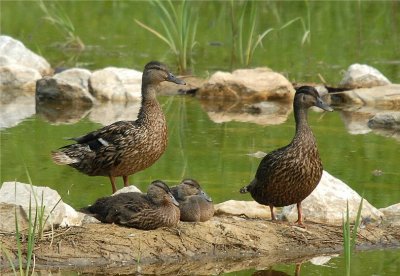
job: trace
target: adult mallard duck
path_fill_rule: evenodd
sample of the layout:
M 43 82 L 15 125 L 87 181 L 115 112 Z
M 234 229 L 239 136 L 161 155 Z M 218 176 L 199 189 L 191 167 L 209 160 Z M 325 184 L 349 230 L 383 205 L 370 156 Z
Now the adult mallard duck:
M 180 211 L 178 207 L 179 203 L 174 198 L 168 186 L 162 180 L 156 180 L 151 183 L 146 194 L 135 192 L 122 193 L 111 196 L 98 199 L 93 205 L 82 209 L 81 211 L 92 215 L 101 221 L 107 223 L 114 223 L 129 227 L 146 230 L 150 230 L 162 227 L 174 227 L 179 221 L 180 215 Z
M 172 193 L 179 203 L 179 208 L 181 213 L 180 220 L 190 222 L 203 222 L 209 220 L 214 214 L 214 207 L 211 199 L 201 188 L 199 184 L 196 180 L 192 179 L 184 179 L 179 185 L 171 187 L 171 191 Z
M 185 84 L 183 81 L 178 79 L 170 73 L 165 65 L 154 61 L 149 63 L 145 66 L 142 78 L 142 94 L 141 107 L 136 121 L 119 121 L 77 138 L 71 138 L 78 143 L 65 146 L 56 151 L 52 152 L 52 158 L 55 163 L 61 165 L 68 165 L 90 176 L 108 176 L 112 186 L 113 194 L 116 190 L 115 177 L 123 176 L 124 186 L 129 186 L 128 177 L 137 172 L 146 169 L 158 160 L 166 149 L 168 137 L 166 120 L 161 107 L 156 98 L 156 92 L 161 82 L 166 81 L 173 82 L 179 84 Z
M 301 203 L 317 186 L 321 178 L 323 169 L 317 147 L 316 140 L 311 129 L 308 124 L 307 117 L 307 111 L 312 106 L 316 106 L 327 111 L 333 111 L 333 109 L 323 102 L 318 93 L 313 87 L 307 86 L 303 86 L 298 88 L 295 95 L 293 104 L 296 127 L 295 135 L 291 143 L 286 146 L 273 151 L 266 155 L 259 164 L 255 177 L 248 186 L 244 187 L 239 191 L 243 193 L 249 192 L 255 201 L 259 203 L 270 207 L 272 220 L 276 220 L 273 207 L 281 207 L 297 203 L 298 217 L 297 223 L 303 226 Z

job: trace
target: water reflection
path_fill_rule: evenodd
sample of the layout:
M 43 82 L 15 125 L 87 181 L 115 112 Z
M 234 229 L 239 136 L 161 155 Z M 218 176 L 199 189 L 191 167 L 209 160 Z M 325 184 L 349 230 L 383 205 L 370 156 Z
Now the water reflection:
M 220 101 L 200 99 L 201 107 L 205 110 L 212 121 L 216 123 L 221 123 L 233 121 L 242 122 L 249 122 L 261 125 L 276 125 L 284 123 L 287 119 L 292 110 L 292 103 L 287 102 L 269 101 L 254 103 L 248 103 L 241 101 Z

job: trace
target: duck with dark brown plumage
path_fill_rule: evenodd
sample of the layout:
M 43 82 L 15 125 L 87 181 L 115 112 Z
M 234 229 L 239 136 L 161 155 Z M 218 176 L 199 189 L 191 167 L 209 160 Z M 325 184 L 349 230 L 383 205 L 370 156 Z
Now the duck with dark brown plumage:
M 179 185 L 171 187 L 171 191 L 172 193 L 179 203 L 179 207 L 181 212 L 180 220 L 188 222 L 203 222 L 209 220 L 214 214 L 214 208 L 212 200 L 201 188 L 199 184 L 196 180 L 192 179 L 184 179 Z
M 303 86 L 298 88 L 295 95 L 293 104 L 296 127 L 295 135 L 291 143 L 286 146 L 273 151 L 266 155 L 259 164 L 255 177 L 248 186 L 244 187 L 239 192 L 243 193 L 249 192 L 255 201 L 259 203 L 270 207 L 272 220 L 276 220 L 273 208 L 285 206 L 293 204 L 297 204 L 298 214 L 297 224 L 303 225 L 301 203 L 317 186 L 321 178 L 323 170 L 315 138 L 307 120 L 307 112 L 310 107 L 315 106 L 327 111 L 333 111 L 333 109 L 323 102 L 318 93 L 313 87 L 307 86 Z
M 175 227 L 179 221 L 180 215 L 179 204 L 173 196 L 168 186 L 163 181 L 157 180 L 151 183 L 146 194 L 135 192 L 122 193 L 111 196 L 98 199 L 94 204 L 81 210 L 83 212 L 92 215 L 101 221 L 107 223 L 114 223 L 125 226 L 145 230 L 150 230 L 162 227 Z
M 115 184 L 115 177 L 123 176 L 124 186 L 129 186 L 128 177 L 137 172 L 146 169 L 158 160 L 164 152 L 166 148 L 168 139 L 167 130 L 167 126 L 164 114 L 160 105 L 156 98 L 156 93 L 159 88 L 159 84 L 164 81 L 173 82 L 179 84 L 185 84 L 183 81 L 178 79 L 170 73 L 168 69 L 164 64 L 152 61 L 145 66 L 142 78 L 142 96 L 141 107 L 136 121 L 119 121 L 77 138 L 71 138 L 77 143 L 65 146 L 56 151 L 52 152 L 52 158 L 55 163 L 61 165 L 68 165 L 89 176 L 108 176 L 112 186 L 113 193 L 117 190 Z

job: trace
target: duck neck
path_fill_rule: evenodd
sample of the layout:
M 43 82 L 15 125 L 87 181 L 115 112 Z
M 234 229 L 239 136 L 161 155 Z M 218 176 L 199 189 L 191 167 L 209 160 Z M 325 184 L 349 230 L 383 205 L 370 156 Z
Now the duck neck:
M 137 120 L 138 122 L 142 122 L 146 121 L 150 119 L 152 115 L 159 115 L 160 111 L 162 114 L 162 110 L 156 98 L 156 95 L 157 85 L 153 85 L 144 83 L 142 83 L 142 91 L 141 106 L 138 115 Z
M 294 143 L 299 142 L 310 139 L 310 140 L 314 140 L 314 137 L 312 133 L 311 129 L 308 124 L 308 113 L 306 108 L 300 107 L 296 107 L 295 105 L 294 110 L 294 114 L 296 126 L 296 131 L 295 136 L 293 140 Z

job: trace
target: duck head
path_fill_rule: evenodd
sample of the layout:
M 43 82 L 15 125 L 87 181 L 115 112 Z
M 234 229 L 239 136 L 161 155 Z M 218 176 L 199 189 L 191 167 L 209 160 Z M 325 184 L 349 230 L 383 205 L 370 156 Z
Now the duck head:
M 143 84 L 151 84 L 156 85 L 164 81 L 173 82 L 173 83 L 185 85 L 186 84 L 184 81 L 177 78 L 171 73 L 166 65 L 162 63 L 156 61 L 152 61 L 147 64 L 146 65 L 143 72 L 142 80 Z
M 151 183 L 147 192 L 147 194 L 152 201 L 157 205 L 174 204 L 175 206 L 179 206 L 179 204 L 174 197 L 171 192 L 169 188 L 163 181 L 159 180 L 156 180 Z
M 308 86 L 300 86 L 296 91 L 294 102 L 294 106 L 295 106 L 307 109 L 312 106 L 315 106 L 320 108 L 326 111 L 333 111 L 333 109 L 322 100 L 318 92 L 314 87 Z
M 178 189 L 178 194 L 180 198 L 182 198 L 188 196 L 196 195 L 200 196 L 209 202 L 212 202 L 212 200 L 201 188 L 199 184 L 196 180 L 192 179 L 185 179 L 179 184 Z

